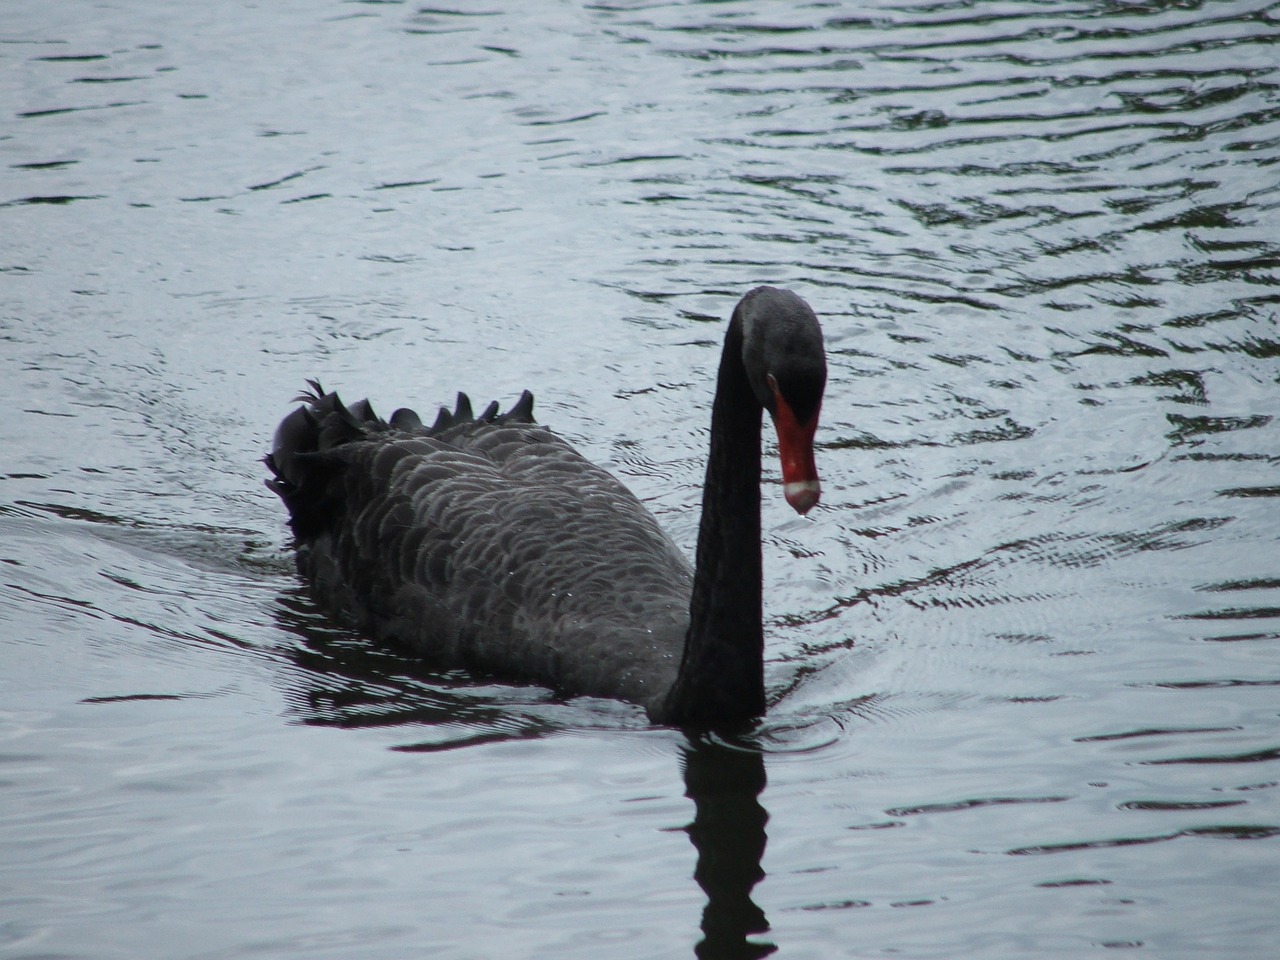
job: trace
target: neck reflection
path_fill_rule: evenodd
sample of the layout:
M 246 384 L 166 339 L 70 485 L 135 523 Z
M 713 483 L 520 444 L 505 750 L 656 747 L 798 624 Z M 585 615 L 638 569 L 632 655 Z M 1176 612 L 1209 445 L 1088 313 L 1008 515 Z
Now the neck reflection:
M 754 960 L 775 952 L 775 944 L 747 939 L 751 935 L 765 933 L 771 929 L 763 912 L 751 898 L 751 890 L 764 876 L 761 863 L 767 840 L 765 828 L 769 816 L 758 800 L 767 782 L 763 757 L 758 745 L 748 740 L 733 742 L 691 737 L 684 747 L 684 771 L 687 796 L 695 802 L 695 818 L 686 830 L 698 853 L 694 878 L 709 897 L 702 918 L 703 939 L 694 950 L 699 960 Z

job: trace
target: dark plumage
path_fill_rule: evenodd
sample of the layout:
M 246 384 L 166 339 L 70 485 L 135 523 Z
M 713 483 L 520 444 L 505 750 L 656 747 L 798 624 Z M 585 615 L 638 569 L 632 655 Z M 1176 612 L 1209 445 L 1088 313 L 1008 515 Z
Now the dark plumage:
M 428 429 L 411 410 L 399 410 L 383 422 L 365 400 L 348 407 L 313 381 L 299 408 L 281 422 L 267 464 L 274 477 L 267 482 L 289 509 L 300 571 L 320 603 L 367 635 L 410 646 L 435 661 L 546 684 L 564 693 L 608 696 L 639 703 L 660 723 L 732 723 L 764 713 L 759 500 L 761 411 L 768 408 L 778 427 L 787 499 L 804 513 L 819 496 L 811 446 L 826 377 L 820 327 L 808 305 L 793 293 L 761 286 L 740 300 L 729 326 L 717 385 L 696 572 L 629 489 L 532 418 L 533 396 L 527 392 L 504 414 L 495 402 L 475 416 L 465 394 Z

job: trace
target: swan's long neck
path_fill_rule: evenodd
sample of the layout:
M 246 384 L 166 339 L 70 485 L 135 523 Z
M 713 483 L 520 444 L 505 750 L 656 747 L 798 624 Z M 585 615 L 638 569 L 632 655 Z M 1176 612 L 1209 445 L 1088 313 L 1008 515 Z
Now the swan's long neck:
M 760 538 L 761 406 L 750 386 L 742 359 L 742 324 L 736 315 L 727 332 L 713 405 L 710 444 L 690 611 L 690 625 L 680 670 L 666 701 L 666 722 L 682 724 L 745 721 L 764 714 L 761 542 Z

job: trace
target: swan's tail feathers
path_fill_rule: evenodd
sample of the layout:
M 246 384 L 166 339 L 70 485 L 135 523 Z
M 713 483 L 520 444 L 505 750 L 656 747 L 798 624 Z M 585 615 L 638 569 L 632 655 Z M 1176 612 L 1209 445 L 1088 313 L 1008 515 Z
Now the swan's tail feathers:
M 524 390 L 520 397 L 504 417 L 507 421 L 531 423 L 535 422 L 533 414 L 534 397 L 530 391 Z
M 407 408 L 399 408 L 393 412 L 389 421 L 391 427 L 404 432 L 422 432 L 426 429 L 419 416 L 414 410 Z
M 436 419 L 428 432 L 433 435 L 458 424 L 478 419 L 486 419 L 483 415 L 479 418 L 474 417 L 470 399 L 466 393 L 458 392 L 454 409 L 451 413 L 447 407 L 440 406 Z
M 272 474 L 264 483 L 286 503 L 296 535 L 302 539 L 318 534 L 343 509 L 341 477 L 351 455 L 347 445 L 360 441 L 406 439 L 413 436 L 438 437 L 447 444 L 456 441 L 456 436 L 440 436 L 448 430 L 466 424 L 533 423 L 533 396 L 527 389 L 506 413 L 500 413 L 497 401 L 491 403 L 476 417 L 469 396 L 459 392 L 453 412 L 442 407 L 433 425 L 426 428 L 416 412 L 408 408 L 397 409 L 387 422 L 380 418 L 365 398 L 346 406 L 336 392 L 326 392 L 318 380 L 312 379 L 294 401 L 303 404 L 284 417 L 276 431 L 271 452 L 262 459 Z
M 471 403 L 467 394 L 459 391 L 457 398 L 453 419 L 455 423 L 474 419 Z
M 422 422 L 414 411 L 403 408 L 395 411 L 391 419 L 391 427 L 408 432 L 425 432 L 433 436 L 462 423 L 477 422 L 496 424 L 507 423 L 534 423 L 533 410 L 533 394 L 526 390 L 506 413 L 501 413 L 498 401 L 491 401 L 478 415 L 474 414 L 470 398 L 464 393 L 458 393 L 454 411 L 450 411 L 445 407 L 441 407 L 431 428 L 422 428 Z
M 336 393 L 325 393 L 317 381 L 308 381 L 313 392 L 300 395 L 297 400 L 308 405 L 298 407 L 282 420 L 276 431 L 271 452 L 263 459 L 272 476 L 265 481 L 267 486 L 280 497 L 288 509 L 295 534 L 302 540 L 317 534 L 340 504 L 341 494 L 339 480 L 343 466 L 341 458 L 333 453 L 347 444 L 390 429 L 376 414 L 364 399 L 347 408 Z

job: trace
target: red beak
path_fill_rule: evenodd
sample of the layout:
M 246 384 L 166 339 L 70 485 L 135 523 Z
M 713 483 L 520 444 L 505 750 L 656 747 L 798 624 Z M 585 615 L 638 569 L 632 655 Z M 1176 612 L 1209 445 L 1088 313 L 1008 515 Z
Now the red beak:
M 770 376 L 769 383 L 774 395 L 776 410 L 773 418 L 778 437 L 785 499 L 801 515 L 806 514 L 820 499 L 821 487 L 814 458 L 813 440 L 818 424 L 818 410 L 804 423 L 800 423 Z

